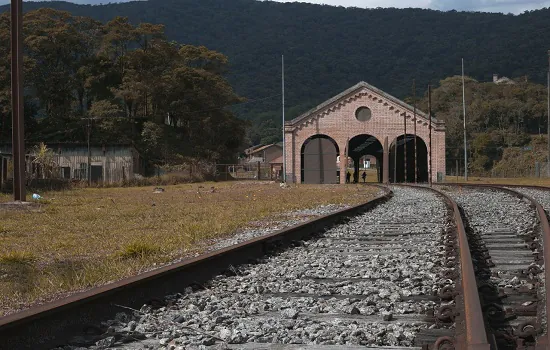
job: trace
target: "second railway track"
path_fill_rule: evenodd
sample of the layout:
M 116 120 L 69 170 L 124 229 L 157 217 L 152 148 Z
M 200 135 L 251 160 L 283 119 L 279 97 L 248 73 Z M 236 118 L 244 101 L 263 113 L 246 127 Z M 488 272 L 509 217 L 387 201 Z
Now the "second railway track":
M 531 190 L 523 188 L 506 189 L 495 186 L 451 186 L 443 189 L 456 200 L 462 209 L 476 271 L 477 283 L 481 298 L 484 316 L 490 336 L 494 338 L 494 348 L 499 349 L 547 349 L 546 328 L 546 291 L 544 265 L 544 240 L 548 240 L 548 232 L 544 232 L 534 203 L 522 193 L 532 196 L 534 191 L 538 193 L 536 200 L 548 200 L 548 194 L 544 195 L 541 190 Z

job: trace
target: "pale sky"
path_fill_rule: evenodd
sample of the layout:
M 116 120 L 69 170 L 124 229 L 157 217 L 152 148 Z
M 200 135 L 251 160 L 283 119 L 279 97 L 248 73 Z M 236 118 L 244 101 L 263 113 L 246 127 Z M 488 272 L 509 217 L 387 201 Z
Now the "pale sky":
M 447 11 L 451 10 L 466 11 L 496 12 L 511 13 L 518 14 L 528 10 L 533 10 L 550 7 L 550 0 L 306 0 L 299 1 L 304 2 L 348 7 L 351 6 L 362 8 L 390 7 L 401 8 L 407 8 L 411 7 L 418 8 L 428 8 L 438 10 Z M 290 2 L 294 0 L 275 0 L 281 2 Z

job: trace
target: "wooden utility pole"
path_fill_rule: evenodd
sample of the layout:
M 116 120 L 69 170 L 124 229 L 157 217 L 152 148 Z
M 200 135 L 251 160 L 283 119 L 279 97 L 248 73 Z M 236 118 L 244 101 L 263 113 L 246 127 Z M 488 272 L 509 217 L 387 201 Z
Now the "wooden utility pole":
M 548 155 L 547 162 L 548 160 L 547 168 L 548 174 L 547 174 L 550 178 L 550 50 L 548 50 L 548 62 L 547 83 L 547 111 L 548 115 L 547 128 L 547 133 Z
M 25 155 L 24 134 L 23 71 L 23 55 L 22 24 L 23 20 L 22 11 L 22 0 L 11 0 L 11 66 L 11 92 L 12 114 L 12 149 L 14 165 L 14 181 L 13 185 L 14 195 L 14 201 L 26 201 L 25 176 Z

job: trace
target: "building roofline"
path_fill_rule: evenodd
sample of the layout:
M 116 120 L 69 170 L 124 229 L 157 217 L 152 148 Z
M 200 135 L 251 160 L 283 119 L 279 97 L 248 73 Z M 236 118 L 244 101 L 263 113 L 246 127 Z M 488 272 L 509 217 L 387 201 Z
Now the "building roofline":
M 270 147 L 274 146 L 282 148 L 283 147 L 275 143 L 267 145 L 266 145 L 254 150 L 250 152 L 250 154 L 254 154 L 255 153 L 266 149 Z
M 290 121 L 285 121 L 285 125 L 292 126 L 298 123 L 307 118 L 313 114 L 318 112 L 334 103 L 348 95 L 362 88 L 366 88 L 395 103 L 408 110 L 412 112 L 414 111 L 414 107 L 399 99 L 363 81 L 362 81 L 339 94 L 329 99 L 310 110 L 295 118 Z M 428 115 L 417 108 L 416 111 L 416 115 L 428 121 Z M 443 124 L 443 122 L 436 119 L 437 118 L 431 117 L 433 124 Z

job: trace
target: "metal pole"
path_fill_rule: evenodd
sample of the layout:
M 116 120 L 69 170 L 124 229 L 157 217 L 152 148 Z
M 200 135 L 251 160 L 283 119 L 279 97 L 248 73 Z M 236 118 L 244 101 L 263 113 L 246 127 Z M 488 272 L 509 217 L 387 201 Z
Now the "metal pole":
M 394 155 L 393 159 L 394 163 L 393 176 L 393 183 L 397 183 L 397 145 L 397 138 L 396 138 L 394 143 Z M 390 149 L 391 151 L 391 147 L 390 145 Z
M 404 182 L 407 183 L 407 123 L 406 112 L 404 115 Z
M 464 61 L 462 58 L 462 74 L 463 96 L 463 122 L 464 144 L 464 157 L 465 161 L 464 174 L 464 178 L 467 183 L 468 180 L 468 165 L 467 150 L 467 146 L 466 125 L 466 115 L 465 94 L 465 90 L 464 69 Z
M 432 117 L 431 104 L 431 85 L 428 85 L 428 104 L 429 116 L 428 114 L 429 120 L 429 178 L 428 182 L 430 187 L 432 186 L 432 132 L 431 121 Z
M 387 135 L 384 139 L 383 152 L 383 158 L 382 167 L 383 165 L 382 174 L 382 182 L 385 184 L 389 184 L 389 151 L 388 142 L 388 138 Z
M 285 106 L 284 95 L 284 55 L 282 55 L 282 118 L 283 140 L 283 163 L 282 167 L 283 173 L 283 183 L 286 183 L 286 160 L 285 129 L 285 109 L 284 104 Z
M 416 97 L 415 80 L 413 80 L 413 103 L 414 109 L 413 107 L 414 136 L 414 183 L 416 184 L 418 181 L 418 175 L 417 156 L 417 139 L 416 130 L 417 126 L 416 107 Z
M 14 201 L 26 201 L 25 176 L 25 156 L 24 133 L 24 105 L 23 101 L 24 97 L 23 92 L 23 51 L 22 28 L 23 17 L 22 14 L 22 0 L 11 0 L 11 50 L 12 54 L 11 61 L 12 124 L 12 146 L 14 165 Z
M 88 186 L 91 186 L 91 149 L 90 145 L 91 131 L 91 120 L 92 119 L 88 118 L 87 133 L 87 146 L 88 150 L 87 169 L 87 178 Z

